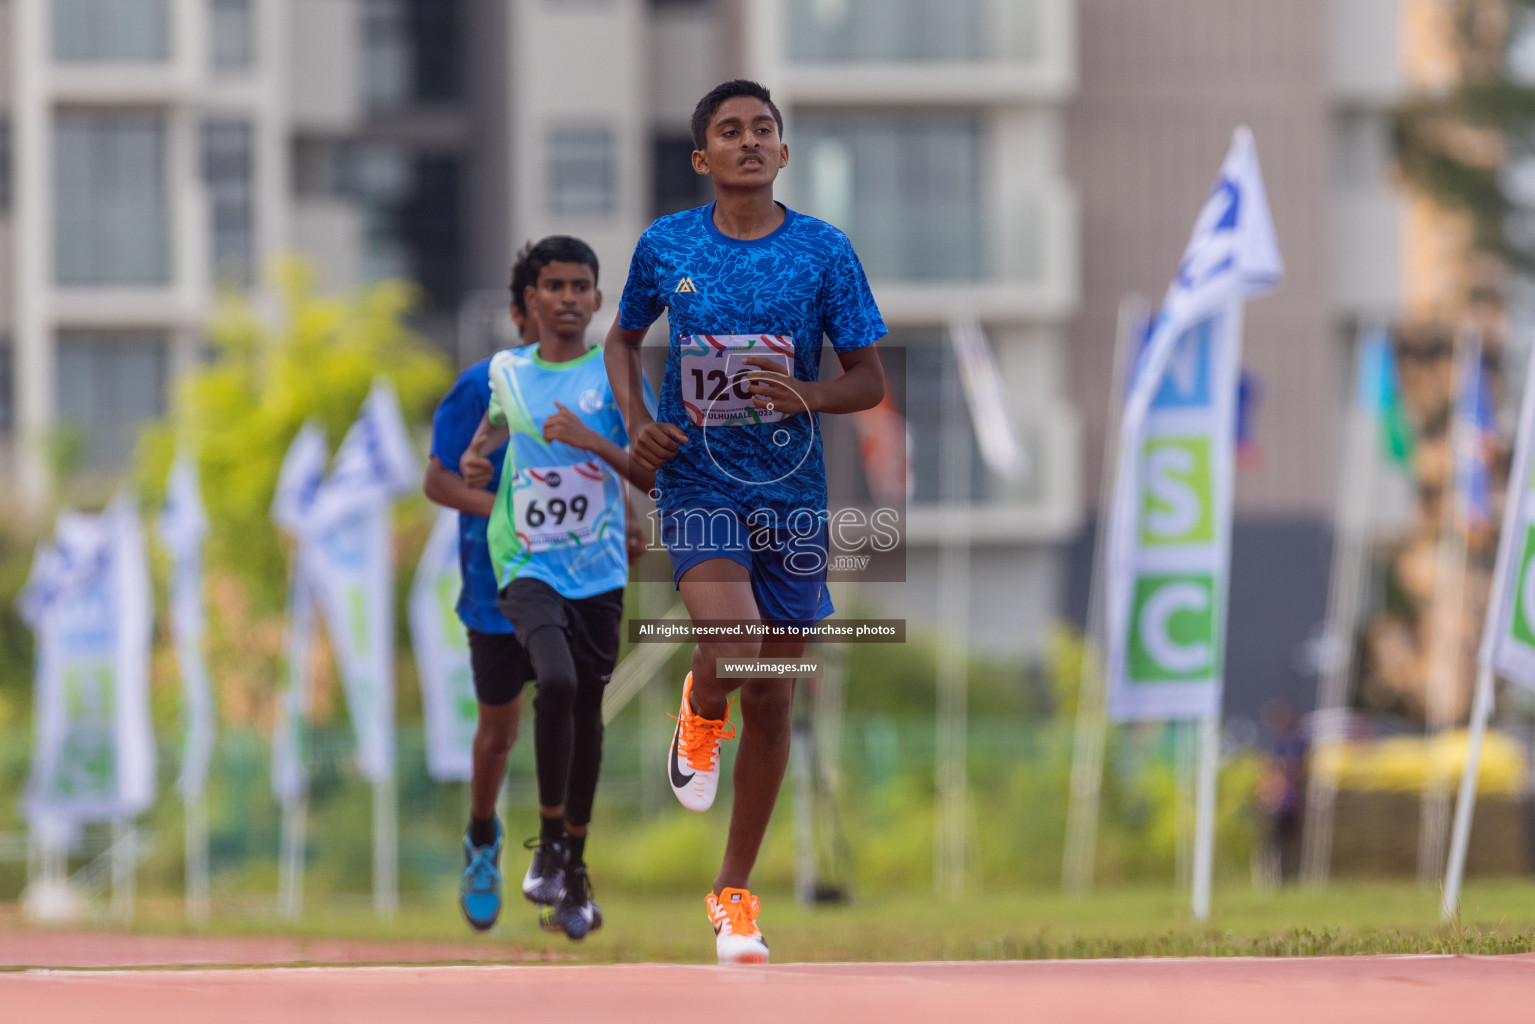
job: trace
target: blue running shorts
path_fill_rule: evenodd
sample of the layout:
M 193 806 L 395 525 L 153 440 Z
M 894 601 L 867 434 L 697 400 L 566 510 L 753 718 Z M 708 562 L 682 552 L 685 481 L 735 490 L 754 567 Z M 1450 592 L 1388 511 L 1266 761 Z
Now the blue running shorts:
M 674 585 L 695 565 L 714 558 L 728 558 L 748 569 L 757 606 L 764 622 L 770 625 L 808 627 L 835 611 L 826 585 L 828 533 L 825 517 L 802 513 L 787 525 L 755 525 L 734 508 L 679 507 L 661 512 L 661 538 L 673 564 Z

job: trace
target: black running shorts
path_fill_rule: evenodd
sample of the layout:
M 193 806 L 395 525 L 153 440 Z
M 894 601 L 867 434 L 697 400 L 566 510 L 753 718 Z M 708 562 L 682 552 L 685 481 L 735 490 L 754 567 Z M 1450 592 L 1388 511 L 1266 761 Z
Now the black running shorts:
M 484 633 L 469 629 L 468 634 L 471 667 L 477 699 L 482 704 L 492 706 L 505 705 L 518 697 L 527 683 L 536 677 L 525 651 L 513 633 Z
M 622 587 L 582 599 L 567 599 L 542 580 L 519 578 L 511 581 L 499 593 L 497 603 L 501 611 L 513 625 L 517 636 L 530 637 L 539 629 L 548 626 L 557 626 L 566 632 L 576 670 L 607 680 L 616 665 L 619 648 L 624 592 Z

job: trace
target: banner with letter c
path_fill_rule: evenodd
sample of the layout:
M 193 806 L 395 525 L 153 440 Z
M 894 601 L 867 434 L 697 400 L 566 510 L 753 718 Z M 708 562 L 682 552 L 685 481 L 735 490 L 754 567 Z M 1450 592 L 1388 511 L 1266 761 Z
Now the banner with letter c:
M 1124 654 L 1111 678 L 1110 708 L 1116 720 L 1199 718 L 1219 707 L 1229 552 L 1237 388 L 1240 359 L 1240 313 L 1234 309 L 1200 321 L 1180 335 L 1137 439 L 1140 487 L 1136 512 L 1138 528 L 1123 590 L 1129 597 L 1129 621 Z

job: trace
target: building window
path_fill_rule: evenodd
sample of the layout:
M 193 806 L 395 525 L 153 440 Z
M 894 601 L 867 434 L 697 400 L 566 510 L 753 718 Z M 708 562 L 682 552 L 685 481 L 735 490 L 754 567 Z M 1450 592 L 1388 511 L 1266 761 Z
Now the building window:
M 455 309 L 463 291 L 463 244 L 461 228 L 461 206 L 462 184 L 461 161 L 456 156 L 439 154 L 418 154 L 413 161 L 411 186 L 396 214 L 396 229 L 401 243 L 406 252 L 411 276 L 426 292 L 431 307 L 437 309 Z
M 95 112 L 63 112 L 57 116 L 55 147 L 55 281 L 64 286 L 122 285 L 150 286 L 169 283 L 170 251 L 165 175 L 165 130 L 162 116 L 145 113 Z
M 53 50 L 55 59 L 62 62 L 163 61 L 169 56 L 169 16 L 167 0 L 53 0 Z
M 460 26 L 461 18 L 460 0 L 411 0 L 410 9 L 411 32 L 415 57 L 413 80 L 415 101 L 427 103 L 440 103 L 458 99 L 460 95 L 459 69 L 461 64 Z
M 979 170 L 982 135 L 979 118 L 955 114 L 913 115 L 860 112 L 844 114 L 802 114 L 795 121 L 795 191 L 806 211 L 848 232 L 871 279 L 965 281 L 988 276 Z
M 363 226 L 363 275 L 370 281 L 404 276 L 423 286 L 432 309 L 455 309 L 463 293 L 462 160 L 453 154 L 411 153 L 407 148 L 387 143 L 365 143 L 343 150 L 335 176 L 337 190 L 357 204 Z
M 1038 0 L 788 0 L 790 57 L 796 62 L 1009 60 L 1032 56 L 1036 50 L 1040 14 Z
M 85 464 L 94 469 L 110 469 L 125 465 L 132 453 L 140 424 L 163 415 L 166 372 L 166 344 L 163 335 L 151 332 L 61 332 L 57 344 L 58 419 L 79 431 L 86 449 Z
M 15 428 L 15 412 L 14 349 L 8 338 L 0 337 L 0 435 L 11 433 Z
M 1386 183 L 1393 159 L 1389 114 L 1352 110 L 1336 115 L 1333 121 L 1334 151 L 1334 178 L 1337 185 L 1347 188 L 1382 186 Z
M 0 117 L 0 212 L 10 208 L 11 198 L 12 166 L 10 124 L 5 118 Z
M 551 212 L 557 215 L 598 216 L 610 213 L 614 206 L 613 138 L 609 129 L 555 129 L 549 135 L 549 190 Z
M 694 172 L 691 162 L 693 143 L 690 135 L 658 136 L 652 142 L 653 174 L 652 216 L 659 217 L 706 204 L 714 197 L 709 177 Z
M 460 2 L 456 0 L 365 0 L 363 11 L 363 56 L 364 96 L 371 108 L 381 110 L 397 108 L 415 103 L 441 103 L 459 98 L 460 90 L 459 68 L 462 62 Z
M 404 105 L 409 98 L 410 82 L 413 72 L 408 13 L 406 0 L 365 0 L 363 8 L 363 54 L 364 98 L 372 109 L 387 109 Z
M 249 68 L 254 61 L 254 38 L 250 0 L 209 0 L 209 63 L 217 72 L 237 71 Z
M 253 278 L 254 243 L 251 132 L 248 122 L 236 120 L 219 120 L 206 123 L 203 130 L 203 174 L 209 203 L 211 280 L 225 285 L 248 286 Z
M 932 504 L 954 499 L 941 493 L 943 461 L 948 449 L 945 430 L 945 393 L 952 385 L 958 371 L 951 344 L 943 331 L 894 331 L 881 345 L 905 346 L 906 415 L 912 440 L 913 503 Z M 968 493 L 957 500 L 981 501 L 991 498 L 992 478 L 979 450 L 964 397 L 956 391 L 952 398 L 960 403 L 957 417 L 965 436 L 970 458 Z

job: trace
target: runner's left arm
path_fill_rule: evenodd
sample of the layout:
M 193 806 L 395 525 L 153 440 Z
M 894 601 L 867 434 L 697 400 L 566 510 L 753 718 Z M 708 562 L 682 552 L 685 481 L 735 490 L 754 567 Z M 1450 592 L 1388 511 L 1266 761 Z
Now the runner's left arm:
M 544 421 L 543 436 L 545 441 L 558 441 L 593 454 L 611 466 L 620 476 L 644 491 L 654 488 L 654 472 L 641 467 L 625 449 L 586 426 L 575 413 L 556 401 L 557 412 Z
M 435 503 L 467 514 L 485 517 L 490 516 L 494 506 L 494 496 L 482 487 L 471 487 L 460 474 L 450 469 L 434 453 L 429 460 L 425 475 L 423 489 L 426 496 Z
M 774 409 L 785 413 L 810 412 L 837 414 L 857 412 L 874 407 L 884 398 L 886 386 L 885 373 L 877 345 L 871 344 L 837 354 L 843 372 L 834 379 L 822 381 L 803 381 L 784 375 L 781 364 L 770 357 L 749 356 L 741 361 L 755 368 L 748 387 L 758 408 L 765 408 L 771 403 Z

